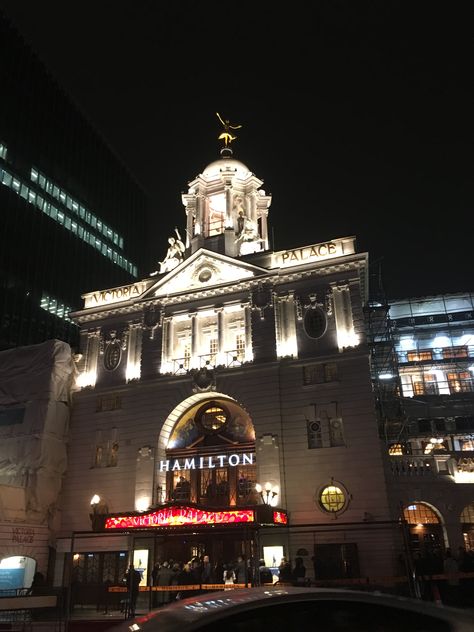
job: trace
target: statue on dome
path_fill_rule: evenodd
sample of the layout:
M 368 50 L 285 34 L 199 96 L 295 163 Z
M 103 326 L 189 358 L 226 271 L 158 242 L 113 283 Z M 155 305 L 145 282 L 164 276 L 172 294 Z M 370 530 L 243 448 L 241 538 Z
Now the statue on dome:
M 240 254 L 248 254 L 252 252 L 255 252 L 261 248 L 257 245 L 264 241 L 259 236 L 257 222 L 253 220 L 245 214 L 244 210 L 242 208 L 238 211 L 237 222 L 237 227 L 235 243 L 240 243 Z
M 230 143 L 238 137 L 231 134 L 230 130 L 240 129 L 243 125 L 231 125 L 229 120 L 223 120 L 218 112 L 215 112 L 218 118 L 224 128 L 224 132 L 221 133 L 218 138 L 219 140 L 223 140 L 226 148 Z
M 168 238 L 169 246 L 164 260 L 159 262 L 159 270 L 152 272 L 149 276 L 153 276 L 170 271 L 179 265 L 183 260 L 183 255 L 185 251 L 185 247 L 177 227 L 175 227 L 176 238 L 172 236 Z

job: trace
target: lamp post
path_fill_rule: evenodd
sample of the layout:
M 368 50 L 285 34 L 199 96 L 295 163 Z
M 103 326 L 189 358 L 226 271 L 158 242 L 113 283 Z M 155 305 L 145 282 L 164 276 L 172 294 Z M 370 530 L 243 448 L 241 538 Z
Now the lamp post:
M 265 505 L 274 506 L 276 505 L 276 498 L 279 493 L 279 489 L 278 485 L 273 485 L 269 482 L 266 482 L 263 488 L 258 482 L 255 486 L 256 491 L 260 494 L 262 501 Z
M 99 529 L 100 527 L 99 504 L 101 503 L 101 499 L 99 495 L 94 494 L 90 501 L 91 511 L 90 516 L 92 529 L 95 531 Z

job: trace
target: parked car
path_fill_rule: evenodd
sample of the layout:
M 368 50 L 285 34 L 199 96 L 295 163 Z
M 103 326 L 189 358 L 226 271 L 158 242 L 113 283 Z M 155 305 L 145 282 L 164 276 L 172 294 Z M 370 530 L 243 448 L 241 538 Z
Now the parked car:
M 314 630 L 325 632 L 474 632 L 474 618 L 471 613 L 431 603 L 380 593 L 334 589 L 275 586 L 214 592 L 184 599 L 115 627 L 109 632 L 181 632 L 194 631 L 219 632 L 260 632 L 265 629 L 274 632 L 284 632 Z

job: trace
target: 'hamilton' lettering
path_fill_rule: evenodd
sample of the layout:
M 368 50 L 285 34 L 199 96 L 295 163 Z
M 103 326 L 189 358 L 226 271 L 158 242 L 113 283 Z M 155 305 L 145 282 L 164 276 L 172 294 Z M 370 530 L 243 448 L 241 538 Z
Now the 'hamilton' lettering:
M 228 466 L 233 467 L 250 465 L 254 464 L 254 453 L 242 453 L 240 454 L 220 455 L 203 457 L 195 458 L 175 459 L 172 464 L 170 469 L 170 460 L 164 460 L 160 461 L 160 472 L 176 471 L 196 469 L 215 469 L 218 463 L 218 467 L 224 467 Z

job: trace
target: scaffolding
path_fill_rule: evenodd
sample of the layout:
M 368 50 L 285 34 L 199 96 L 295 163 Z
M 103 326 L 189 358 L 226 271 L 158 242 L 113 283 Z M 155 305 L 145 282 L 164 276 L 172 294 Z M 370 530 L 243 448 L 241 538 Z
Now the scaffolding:
M 378 302 L 369 303 L 365 309 L 368 342 L 370 351 L 372 380 L 379 422 L 380 435 L 389 445 L 395 443 L 404 444 L 412 437 L 423 435 L 433 437 L 451 437 L 451 449 L 463 449 L 459 444 L 453 445 L 454 438 L 462 436 L 474 446 L 474 298 L 472 292 L 431 297 L 417 298 L 382 303 Z

